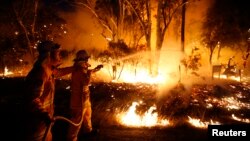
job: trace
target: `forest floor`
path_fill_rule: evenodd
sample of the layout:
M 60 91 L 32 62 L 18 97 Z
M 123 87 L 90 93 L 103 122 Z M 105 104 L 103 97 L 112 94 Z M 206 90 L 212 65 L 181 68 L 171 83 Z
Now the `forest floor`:
M 156 93 L 159 93 L 157 85 L 145 84 L 139 83 L 135 84 L 123 83 L 111 83 L 97 82 L 90 85 L 92 106 L 92 122 L 93 126 L 98 132 L 95 136 L 88 137 L 80 135 L 80 141 L 131 141 L 159 141 L 208 140 L 208 127 L 203 128 L 192 125 L 189 119 L 198 119 L 200 124 L 212 121 L 222 124 L 244 124 L 249 125 L 250 121 L 250 84 L 231 81 L 226 81 L 215 84 L 196 84 L 187 90 L 183 85 L 178 85 L 159 98 Z M 2 135 L 11 140 L 17 140 L 21 129 L 19 126 L 20 122 L 19 118 L 22 113 L 21 106 L 21 101 L 23 94 L 23 84 L 24 78 L 8 78 L 0 79 L 0 86 L 1 90 L 0 99 L 0 106 Z M 121 124 L 117 118 L 118 114 L 128 110 L 134 101 L 143 101 L 143 104 L 138 106 L 136 112 L 139 113 L 145 113 L 152 105 L 156 105 L 157 109 L 158 117 L 167 118 L 173 124 L 165 126 L 143 127 L 133 127 Z M 55 115 L 69 118 L 69 102 L 70 90 L 69 88 L 70 80 L 57 80 L 56 84 L 55 107 Z M 53 134 L 53 141 L 63 141 L 65 140 L 69 123 L 60 120 L 55 122 L 52 128 Z

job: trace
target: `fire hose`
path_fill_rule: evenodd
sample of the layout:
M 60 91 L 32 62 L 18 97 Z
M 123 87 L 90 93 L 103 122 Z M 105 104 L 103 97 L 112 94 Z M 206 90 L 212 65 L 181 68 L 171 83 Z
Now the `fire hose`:
M 82 117 L 80 121 L 81 122 L 76 123 L 67 118 L 66 118 L 62 116 L 55 116 L 54 118 L 55 122 L 57 120 L 62 120 L 66 121 L 74 126 L 78 126 L 82 123 L 83 119 Z
M 77 126 L 81 125 L 81 124 L 83 120 L 82 116 L 81 119 L 78 123 L 76 123 L 69 119 L 65 117 L 61 116 L 55 116 L 54 119 L 55 120 L 51 122 L 46 129 L 44 136 L 42 140 L 42 141 L 46 141 L 47 135 L 53 125 L 54 125 L 55 121 L 60 120 L 66 121 L 67 122 L 73 125 L 73 126 Z

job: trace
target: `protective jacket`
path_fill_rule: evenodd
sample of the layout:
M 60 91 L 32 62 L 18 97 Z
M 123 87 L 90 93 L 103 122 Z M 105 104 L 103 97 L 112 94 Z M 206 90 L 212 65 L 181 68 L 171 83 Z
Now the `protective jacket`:
M 91 76 L 91 73 L 98 71 L 102 66 L 97 67 L 94 69 L 88 69 L 89 65 L 90 66 L 87 62 L 83 61 L 79 61 L 77 60 L 74 64 L 74 68 L 72 74 L 71 81 L 71 95 L 70 100 L 71 116 L 71 120 L 75 122 L 76 123 L 78 123 L 82 121 L 82 125 L 81 123 L 80 126 L 74 127 L 76 126 L 70 126 L 69 129 L 67 137 L 68 141 L 77 141 L 78 133 L 79 133 L 81 128 L 82 128 L 83 133 L 90 133 L 92 130 L 92 126 L 91 117 L 92 113 L 90 97 L 90 92 L 89 88 Z
M 70 107 L 71 108 L 83 108 L 84 104 L 87 100 L 89 100 L 90 93 L 89 90 L 90 80 L 91 70 L 85 69 L 80 65 L 82 64 L 76 63 L 74 66 L 74 68 L 72 74 L 71 90 Z
M 49 66 L 45 65 L 41 62 L 38 60 L 34 65 L 32 69 L 29 73 L 26 78 L 26 93 L 25 97 L 26 103 L 26 108 L 28 124 L 28 128 L 27 133 L 30 140 L 35 140 L 40 141 L 44 136 L 46 130 L 50 121 L 53 117 L 54 113 L 54 105 L 55 83 L 55 77 L 57 77 L 65 75 L 71 72 L 72 72 L 72 67 L 63 68 L 59 69 L 54 69 Z M 52 139 L 47 139 L 50 140 Z

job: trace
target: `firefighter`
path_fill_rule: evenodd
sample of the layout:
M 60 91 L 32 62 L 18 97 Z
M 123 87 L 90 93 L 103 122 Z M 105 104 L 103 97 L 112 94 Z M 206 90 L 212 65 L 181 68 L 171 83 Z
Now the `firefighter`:
M 57 68 L 61 64 L 60 51 L 60 45 L 55 43 L 51 41 L 42 41 L 38 46 L 37 50 L 39 54 L 37 59 L 32 68 L 28 74 L 25 79 L 26 87 L 25 98 L 25 102 L 27 115 L 27 122 L 26 127 L 28 127 L 27 132 L 25 136 L 25 141 L 52 141 L 52 135 L 50 125 L 53 120 L 54 108 L 55 81 L 55 78 L 71 73 L 74 67 Z
M 78 126 L 76 126 L 70 125 L 67 137 L 68 141 L 77 141 L 80 131 L 84 131 L 82 133 L 86 135 L 88 134 L 89 136 L 93 132 L 91 118 L 92 113 L 90 97 L 90 93 L 89 86 L 90 84 L 91 74 L 96 72 L 100 70 L 103 66 L 104 65 L 99 65 L 93 69 L 88 68 L 92 66 L 87 62 L 90 57 L 86 51 L 84 50 L 80 50 L 76 53 L 76 57 L 74 60 L 74 67 L 71 78 L 71 89 L 70 104 L 71 116 L 71 120 L 76 123 L 83 122 Z

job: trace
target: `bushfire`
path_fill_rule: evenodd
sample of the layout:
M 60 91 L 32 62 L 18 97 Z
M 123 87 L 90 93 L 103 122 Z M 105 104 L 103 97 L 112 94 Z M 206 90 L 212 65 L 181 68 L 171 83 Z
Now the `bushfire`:
M 188 97 L 192 97 L 190 100 L 186 100 L 188 104 L 187 107 L 193 110 L 195 114 L 195 107 L 205 107 L 201 110 L 209 111 L 213 111 L 214 109 L 218 109 L 229 112 L 231 114 L 226 118 L 239 122 L 250 123 L 249 118 L 244 116 L 241 112 L 243 110 L 250 110 L 250 101 L 245 99 L 248 99 L 249 95 L 246 95 L 243 91 L 250 91 L 250 86 L 238 81 L 240 79 L 235 79 L 235 83 L 228 85 L 232 92 L 230 95 L 226 93 L 222 95 L 218 96 L 213 95 L 213 90 L 210 89 L 208 85 L 203 88 L 199 86 L 195 92 L 189 89 L 186 91 L 190 91 Z M 179 124 L 177 119 L 174 119 L 175 117 L 171 115 L 166 115 L 162 116 L 158 111 L 157 103 L 151 105 L 147 105 L 148 109 L 143 113 L 137 111 L 138 106 L 139 106 L 143 103 L 135 99 L 128 108 L 124 110 L 120 110 L 116 115 L 116 119 L 121 125 L 129 127 L 165 127 L 174 126 Z M 135 83 L 158 84 L 162 84 L 169 85 L 174 81 L 171 81 L 171 76 L 160 72 L 158 76 L 153 77 L 148 75 L 146 69 L 141 69 L 137 68 L 137 75 L 135 75 L 134 71 L 124 69 L 122 73 L 122 77 L 120 77 L 120 81 L 115 82 L 130 83 Z M 224 121 L 220 121 L 219 118 L 205 118 L 202 116 L 198 116 L 190 112 L 182 117 L 184 122 L 198 128 L 207 128 L 208 125 L 220 124 L 224 124 Z M 20 75 L 19 71 L 15 73 L 11 71 L 6 67 L 1 75 L 6 77 Z M 181 90 L 177 96 L 171 96 L 176 98 L 184 97 Z M 104 69 L 103 73 L 109 76 L 108 69 L 106 65 L 106 73 Z M 237 89 L 237 84 L 239 84 L 243 87 L 239 90 L 235 90 Z M 70 89 L 68 86 L 66 89 Z M 180 104 L 176 106 L 182 106 Z M 237 116 L 241 114 L 243 116 Z M 176 77 L 178 81 L 178 76 Z
M 139 127 L 144 127 L 161 126 L 166 126 L 170 125 L 170 121 L 167 119 L 160 119 L 157 112 L 155 112 L 156 108 L 156 106 L 152 106 L 142 115 L 137 114 L 136 111 L 136 106 L 137 106 L 141 103 L 135 102 L 134 101 L 130 107 L 129 107 L 128 111 L 123 112 L 119 113 L 117 117 L 118 119 L 121 123 L 122 124 L 126 126 Z

